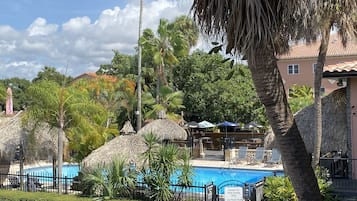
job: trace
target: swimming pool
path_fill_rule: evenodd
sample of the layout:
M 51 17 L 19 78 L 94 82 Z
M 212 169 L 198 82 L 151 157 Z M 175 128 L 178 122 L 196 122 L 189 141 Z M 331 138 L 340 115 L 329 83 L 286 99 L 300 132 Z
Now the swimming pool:
M 52 177 L 53 171 L 53 167 L 51 166 L 44 166 L 40 167 L 30 168 L 24 169 L 24 173 L 27 174 L 37 176 L 48 177 Z M 79 169 L 80 169 L 79 165 L 75 164 L 65 164 L 67 165 L 63 165 L 62 172 L 62 177 L 65 177 L 72 178 L 76 176 L 78 176 Z
M 213 182 L 217 186 L 227 181 L 234 180 L 238 181 L 242 183 L 255 183 L 261 180 L 265 177 L 269 176 L 273 176 L 275 174 L 279 176 L 279 175 L 283 175 L 283 171 L 279 171 L 275 172 L 271 170 L 250 170 L 246 169 L 226 168 L 221 168 L 201 167 L 194 167 L 194 175 L 193 179 L 194 183 L 198 182 L 198 184 L 208 184 Z
M 218 186 L 224 182 L 232 180 L 238 181 L 242 183 L 255 183 L 261 180 L 265 177 L 269 176 L 273 176 L 275 173 L 279 176 L 283 175 L 283 171 L 279 171 L 275 172 L 272 170 L 250 170 L 246 169 L 226 168 L 201 167 L 200 167 L 194 167 L 194 171 L 193 182 L 196 185 L 203 185 L 213 183 Z M 52 166 L 45 166 L 41 167 L 31 168 L 24 170 L 25 174 L 33 175 L 35 176 L 52 177 Z M 62 176 L 70 178 L 77 176 L 80 169 L 79 165 L 73 164 L 69 165 L 64 165 L 62 169 Z M 177 183 L 177 175 L 172 178 L 172 183 Z

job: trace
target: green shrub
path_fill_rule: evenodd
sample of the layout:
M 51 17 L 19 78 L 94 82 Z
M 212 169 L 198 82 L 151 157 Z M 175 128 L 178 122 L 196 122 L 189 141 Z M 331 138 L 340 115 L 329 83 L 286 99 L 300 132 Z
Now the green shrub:
M 264 196 L 265 200 L 270 201 L 270 200 L 279 201 L 297 201 L 296 195 L 294 191 L 293 187 L 288 177 L 279 177 L 273 176 L 275 177 L 267 177 L 264 186 Z M 317 169 L 316 167 L 316 175 L 318 180 L 318 184 L 320 189 L 320 192 L 324 201 L 335 201 L 339 200 L 332 192 L 332 188 L 328 182 L 328 172 L 326 169 L 318 167 Z
M 107 199 L 125 197 L 130 197 L 136 185 L 136 179 L 137 175 L 136 171 L 130 171 L 129 165 L 125 163 L 125 159 L 116 159 L 111 163 L 103 167 L 98 166 L 97 168 L 85 170 L 82 173 L 81 182 L 82 192 L 86 195 L 95 197 L 99 197 L 103 199 Z

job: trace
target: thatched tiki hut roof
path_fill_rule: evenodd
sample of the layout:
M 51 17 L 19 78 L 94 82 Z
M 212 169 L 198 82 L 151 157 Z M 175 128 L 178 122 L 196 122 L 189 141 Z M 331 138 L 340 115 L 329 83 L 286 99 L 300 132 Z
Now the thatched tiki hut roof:
M 127 135 L 131 134 L 135 134 L 136 132 L 133 127 L 130 121 L 126 121 L 123 127 L 120 131 L 120 134 L 124 134 Z
M 128 162 L 132 161 L 136 163 L 137 166 L 141 166 L 143 160 L 142 155 L 147 149 L 144 139 L 141 135 L 120 135 L 111 140 L 95 150 L 90 154 L 82 161 L 82 165 L 87 168 L 94 167 L 98 165 L 103 165 L 110 164 L 113 160 L 121 158 L 126 160 Z
M 138 131 L 137 135 L 145 135 L 149 133 L 152 133 L 157 136 L 160 140 L 164 141 L 165 140 L 171 141 L 178 140 L 186 140 L 187 138 L 187 134 L 186 130 L 173 121 L 168 119 L 158 119 L 149 123 L 142 128 Z
M 13 116 L 0 116 L 0 173 L 8 174 L 11 161 L 14 160 L 16 147 L 21 143 L 23 143 L 25 160 L 26 163 L 32 162 L 38 160 L 46 160 L 50 157 L 57 154 L 57 145 L 58 147 L 57 138 L 58 131 L 56 128 L 52 128 L 47 124 L 42 123 L 34 130 L 32 125 L 24 126 L 21 120 L 23 112 L 19 111 Z M 0 185 L 2 182 L 1 177 L 0 179 Z M 66 138 L 63 139 L 67 142 Z
M 323 154 L 332 151 L 337 151 L 342 150 L 342 154 L 348 152 L 347 147 L 348 133 L 346 103 L 347 105 L 346 92 L 346 88 L 342 88 L 332 92 L 327 96 L 322 99 L 322 134 L 321 153 Z M 315 136 L 314 129 L 314 125 L 315 121 L 314 116 L 314 106 L 310 105 L 302 110 L 295 114 L 295 120 L 305 144 L 306 148 L 309 153 L 313 153 L 314 149 L 314 140 Z M 270 147 L 274 144 L 274 140 L 272 140 L 272 135 L 271 133 L 266 136 L 266 142 L 265 146 Z

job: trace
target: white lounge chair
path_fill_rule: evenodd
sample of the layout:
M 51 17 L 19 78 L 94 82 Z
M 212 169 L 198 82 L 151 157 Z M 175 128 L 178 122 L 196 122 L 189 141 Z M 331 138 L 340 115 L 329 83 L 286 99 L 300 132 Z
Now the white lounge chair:
M 271 159 L 266 162 L 266 164 L 274 165 L 277 164 L 281 163 L 281 154 L 279 150 L 275 148 L 272 149 L 272 154 Z
M 265 153 L 265 151 L 264 147 L 257 147 L 255 152 L 255 156 L 252 160 L 251 162 L 250 160 L 250 164 L 255 164 L 263 162 Z

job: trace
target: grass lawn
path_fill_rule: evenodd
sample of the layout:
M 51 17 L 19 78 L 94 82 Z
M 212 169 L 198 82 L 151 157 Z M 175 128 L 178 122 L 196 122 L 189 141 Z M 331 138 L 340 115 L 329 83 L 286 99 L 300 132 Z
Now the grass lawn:
M 93 201 L 93 198 L 82 197 L 74 195 L 60 195 L 56 193 L 44 192 L 28 192 L 8 190 L 0 190 L 0 201 L 2 200 L 11 201 L 20 201 L 18 200 L 25 201 L 65 201 Z M 121 201 L 133 201 L 135 200 L 121 199 Z

